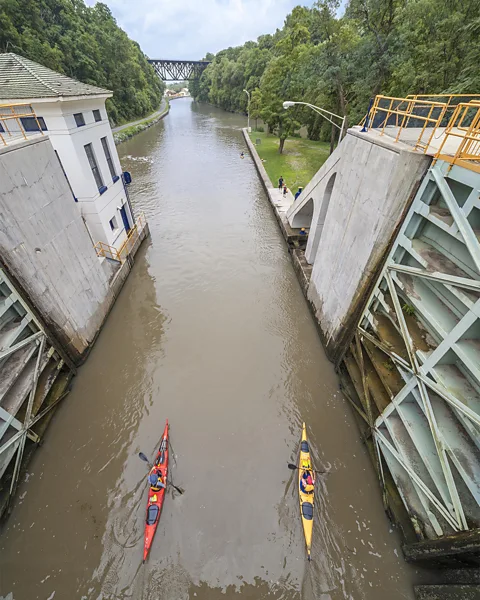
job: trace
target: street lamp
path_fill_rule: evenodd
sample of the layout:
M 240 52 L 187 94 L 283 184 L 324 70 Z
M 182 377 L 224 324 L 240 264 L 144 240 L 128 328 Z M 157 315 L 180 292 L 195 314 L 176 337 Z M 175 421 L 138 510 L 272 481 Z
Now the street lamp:
M 304 105 L 309 107 L 330 122 L 336 127 L 340 130 L 339 141 L 341 141 L 344 135 L 344 130 L 345 126 L 346 116 L 341 116 L 306 102 L 288 101 L 283 102 L 283 107 L 285 110 L 295 105 Z M 340 120 L 341 125 L 332 120 L 333 118 Z
M 244 89 L 243 90 L 247 95 L 248 99 L 247 114 L 247 129 L 250 134 L 251 129 L 250 128 L 249 112 L 250 98 L 250 94 L 248 90 Z

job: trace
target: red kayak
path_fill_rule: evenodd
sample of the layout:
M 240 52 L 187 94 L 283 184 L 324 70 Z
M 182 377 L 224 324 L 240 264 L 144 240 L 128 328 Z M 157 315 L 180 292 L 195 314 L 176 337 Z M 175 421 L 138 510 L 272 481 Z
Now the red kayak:
M 168 447 L 168 435 L 169 425 L 167 419 L 160 446 L 151 473 L 161 474 L 161 478 L 164 483 L 165 487 L 159 489 L 153 488 L 149 485 L 144 538 L 144 543 L 143 562 L 145 562 L 149 552 L 160 517 L 166 491 L 168 468 L 168 460 L 169 456 Z

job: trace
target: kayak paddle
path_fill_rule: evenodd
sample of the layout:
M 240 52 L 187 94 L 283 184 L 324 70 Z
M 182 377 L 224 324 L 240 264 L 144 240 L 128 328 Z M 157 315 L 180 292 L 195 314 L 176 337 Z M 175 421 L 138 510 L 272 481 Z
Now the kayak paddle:
M 140 452 L 139 454 L 139 458 L 145 462 L 151 467 L 149 468 L 153 468 L 154 465 L 151 463 L 144 453 Z M 185 491 L 181 488 L 176 486 L 172 483 L 172 481 L 167 478 L 167 483 L 169 483 L 179 494 L 183 494 L 184 492 Z
M 291 463 L 287 463 L 289 464 L 287 465 L 290 470 L 295 470 L 299 469 L 299 467 Z M 329 472 L 330 471 L 325 471 L 313 470 L 313 471 L 313 472 L 317 473 L 322 474 Z M 311 471 L 313 469 L 308 469 L 307 470 Z

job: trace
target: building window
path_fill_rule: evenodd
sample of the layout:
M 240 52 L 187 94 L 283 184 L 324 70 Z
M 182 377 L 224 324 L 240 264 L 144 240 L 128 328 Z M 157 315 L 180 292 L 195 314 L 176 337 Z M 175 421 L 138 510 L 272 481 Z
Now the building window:
M 109 222 L 110 226 L 112 231 L 115 231 L 118 227 L 117 221 L 115 215 Z
M 40 131 L 41 130 L 46 132 L 47 128 L 43 117 L 21 117 L 20 120 L 25 131 L 28 132 Z
M 95 122 L 98 122 L 102 120 L 102 119 L 101 115 L 100 110 L 96 109 L 92 111 L 94 112 L 93 113 Z
M 73 115 L 76 123 L 77 127 L 80 127 L 85 125 L 85 121 L 84 118 L 83 113 L 77 113 Z
M 84 146 L 88 161 L 94 177 L 97 187 L 102 194 L 105 187 L 102 178 L 101 174 L 98 167 L 92 145 L 91 143 Z
M 118 178 L 117 178 L 115 169 L 110 152 L 107 139 L 106 137 L 102 137 L 101 140 L 102 145 L 105 155 L 107 162 L 112 178 L 113 178 L 115 182 Z

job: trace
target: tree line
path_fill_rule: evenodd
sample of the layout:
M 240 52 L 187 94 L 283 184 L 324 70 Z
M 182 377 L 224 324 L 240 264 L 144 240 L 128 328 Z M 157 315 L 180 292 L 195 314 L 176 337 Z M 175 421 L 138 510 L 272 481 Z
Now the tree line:
M 348 0 L 343 15 L 338 16 L 340 0 L 319 0 L 310 8 L 298 6 L 286 17 L 283 28 L 237 47 L 231 47 L 205 58 L 212 61 L 199 80 L 190 83 L 191 94 L 197 100 L 207 102 L 230 111 L 246 112 L 248 100 L 244 88 L 251 92 L 250 117 L 255 120 L 261 118 L 280 139 L 279 151 L 282 152 L 285 139 L 303 125 L 307 127 L 309 139 L 333 139 L 333 127 L 309 108 L 297 106 L 284 111 L 282 104 L 286 100 L 308 102 L 347 117 L 347 124 L 357 124 L 367 112 L 370 98 L 378 94 L 401 97 L 411 94 L 480 93 L 480 58 L 478 37 L 480 32 L 480 0 Z
M 122 29 L 118 27 L 108 7 L 101 2 L 90 8 L 81 0 L 0 0 L 0 51 L 16 53 L 83 82 L 109 89 L 114 92 L 113 98 L 107 100 L 107 107 L 110 117 L 114 123 L 127 121 L 150 114 L 158 108 L 165 88 L 136 42 L 132 41 Z

